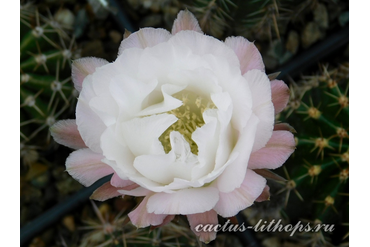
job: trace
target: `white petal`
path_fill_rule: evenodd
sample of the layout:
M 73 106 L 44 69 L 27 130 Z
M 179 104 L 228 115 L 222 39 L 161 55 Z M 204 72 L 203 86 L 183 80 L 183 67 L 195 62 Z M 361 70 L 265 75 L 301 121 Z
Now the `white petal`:
M 207 115 L 212 111 L 206 110 L 203 115 L 205 116 L 206 122 L 202 127 L 198 128 L 193 132 L 192 137 L 193 141 L 197 144 L 198 148 L 198 155 L 199 165 L 195 167 L 192 172 L 192 180 L 196 180 L 206 175 L 212 171 L 215 167 L 215 163 L 216 153 L 219 142 L 219 132 L 218 134 L 219 129 L 217 128 L 218 124 L 216 116 L 211 117 Z
M 119 57 L 123 52 L 125 50 L 131 48 L 139 48 L 143 49 L 147 47 L 151 47 L 166 41 L 172 36 L 167 30 L 158 28 L 143 28 L 138 31 L 134 33 L 130 34 L 130 36 L 123 40 L 120 45 L 118 55 Z
M 147 207 L 148 213 L 163 214 L 189 214 L 202 213 L 210 210 L 214 207 L 217 202 L 219 198 L 217 189 L 209 186 L 209 187 L 194 188 L 181 190 L 177 191 L 173 193 L 157 193 L 149 197 Z
M 170 96 L 184 89 L 187 86 L 180 86 L 168 84 L 164 84 L 166 85 L 162 85 L 161 89 L 163 97 L 163 101 L 159 103 L 150 106 L 137 113 L 136 116 L 142 116 L 156 114 L 162 113 L 175 109 L 179 107 L 183 104 L 182 101 Z
M 249 83 L 252 94 L 253 104 L 253 113 L 258 117 L 260 121 L 258 125 L 254 144 L 253 151 L 255 151 L 265 146 L 267 142 L 271 137 L 274 125 L 274 108 L 273 104 L 271 100 L 271 89 L 270 82 L 266 74 L 258 70 L 249 70 L 244 76 L 248 83 Z
M 215 167 L 216 169 L 224 165 L 230 155 L 233 148 L 234 143 L 231 124 L 230 126 L 230 121 L 232 117 L 233 107 L 232 100 L 229 93 L 225 92 L 224 93 L 214 94 L 211 95 L 212 100 L 218 109 L 218 119 L 220 123 L 219 142 L 216 155 L 216 162 Z
M 111 126 L 102 134 L 101 139 L 101 145 L 105 159 L 103 161 L 113 168 L 119 177 L 124 180 L 127 180 L 129 175 L 136 174 L 136 170 L 133 166 L 134 156 L 130 150 L 127 146 L 123 144 L 122 140 L 122 136 L 117 135 L 117 130 L 116 132 L 114 126 Z
M 231 154 L 238 153 L 237 158 L 229 165 L 226 168 L 223 172 L 217 179 L 217 185 L 220 191 L 226 193 L 230 192 L 239 187 L 244 180 L 249 158 L 252 150 L 253 144 L 255 140 L 256 129 L 258 125 L 259 121 L 257 117 L 252 114 L 252 115 L 246 126 L 241 133 L 238 138 L 237 143 Z
M 172 182 L 174 178 L 172 172 L 173 168 L 172 167 L 175 161 L 175 156 L 172 152 L 171 154 L 157 155 L 142 155 L 136 158 L 134 163 L 134 167 L 146 178 L 161 184 L 168 184 Z
M 209 54 L 211 54 L 216 57 L 222 60 L 226 60 L 229 65 L 230 66 L 239 68 L 239 61 L 233 50 L 225 45 L 225 44 L 217 39 L 210 36 L 204 35 L 198 32 L 189 30 L 185 30 L 176 34 L 170 38 L 168 42 L 176 47 L 185 47 L 190 48 L 193 53 L 202 56 Z
M 117 103 L 119 108 L 120 113 L 119 121 L 124 121 L 130 119 L 142 110 L 142 106 L 146 97 L 154 90 L 157 85 L 157 81 L 153 80 L 149 83 L 145 83 L 126 75 L 122 73 L 113 77 L 111 81 L 109 88 L 109 93 L 114 99 Z
M 175 131 L 170 133 L 170 138 L 172 149 L 168 154 L 158 155 L 142 155 L 136 158 L 134 163 L 134 167 L 145 177 L 153 181 L 163 184 L 168 184 L 174 181 L 174 178 L 179 178 L 189 180 L 191 180 L 191 174 L 192 168 L 196 165 L 198 161 L 195 155 L 191 153 L 189 144 L 179 132 Z
M 92 76 L 86 76 L 84 83 L 84 87 L 80 94 L 79 99 L 77 103 L 76 110 L 76 123 L 78 127 L 78 130 L 83 140 L 87 146 L 95 152 L 100 153 L 102 152 L 100 145 L 100 138 L 102 134 L 105 130 L 106 126 L 96 113 L 91 108 L 89 105 L 89 101 L 94 97 L 97 97 L 93 89 L 92 80 Z
M 223 91 L 229 93 L 231 97 L 233 106 L 232 121 L 234 128 L 239 131 L 243 129 L 252 113 L 252 98 L 251 91 L 247 82 L 245 78 L 241 75 L 239 67 L 235 67 L 229 66 L 228 61 L 212 55 L 210 55 L 203 57 L 208 63 L 208 64 L 217 79 L 218 85 L 222 87 Z
M 154 115 L 147 117 L 139 118 L 135 118 L 129 121 L 127 121 L 121 124 L 122 132 L 122 137 L 132 153 L 136 156 L 150 154 L 158 154 L 158 149 L 159 141 L 158 139 L 167 128 L 177 121 L 177 119 L 174 115 L 170 114 L 162 114 L 158 115 Z M 162 148 L 162 154 L 164 153 Z
M 111 94 L 107 93 L 102 93 L 97 96 L 93 98 L 89 101 L 89 105 L 92 110 L 98 115 L 102 122 L 107 126 L 109 126 L 113 124 L 117 121 L 118 113 L 118 107 Z

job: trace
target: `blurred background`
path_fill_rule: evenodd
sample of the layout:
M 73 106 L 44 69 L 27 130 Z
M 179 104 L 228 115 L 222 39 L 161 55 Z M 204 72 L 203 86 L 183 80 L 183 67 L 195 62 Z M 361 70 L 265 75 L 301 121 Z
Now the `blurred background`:
M 295 224 L 300 221 L 306 224 L 335 224 L 334 232 L 297 232 L 292 236 L 284 232 L 267 232 L 219 233 L 216 240 L 206 246 L 263 246 L 267 247 L 334 246 L 349 246 L 349 189 L 349 35 L 349 2 L 340 0 L 157 0 L 90 0 L 84 1 L 62 0 L 20 1 L 20 207 L 21 245 L 30 247 L 73 246 L 202 246 L 191 231 L 185 218 L 179 216 L 167 226 L 155 229 L 137 229 L 128 222 L 127 214 L 137 205 L 136 199 L 128 196 L 112 199 L 102 203 L 89 201 L 89 196 L 101 181 L 89 188 L 84 188 L 65 172 L 65 161 L 71 150 L 54 142 L 49 133 L 49 127 L 59 119 L 73 119 L 77 95 L 71 80 L 71 61 L 79 57 L 92 56 L 104 58 L 111 62 L 115 60 L 125 29 L 132 32 L 143 27 L 156 27 L 170 30 L 179 10 L 188 9 L 195 15 L 205 33 L 222 40 L 229 36 L 242 36 L 255 43 L 262 55 L 266 68 L 266 72 L 270 77 L 284 80 L 291 88 L 291 98 L 287 107 L 275 120 L 289 123 L 296 137 L 297 149 L 284 166 L 274 171 L 287 181 L 268 180 L 271 193 L 270 201 L 257 203 L 237 215 L 238 224 L 253 225 L 261 219 L 268 221 L 282 219 L 283 224 Z

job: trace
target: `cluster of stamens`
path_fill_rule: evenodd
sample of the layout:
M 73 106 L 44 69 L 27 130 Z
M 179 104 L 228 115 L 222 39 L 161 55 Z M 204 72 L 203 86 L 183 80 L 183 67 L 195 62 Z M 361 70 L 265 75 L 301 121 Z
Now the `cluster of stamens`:
M 177 131 L 182 134 L 185 139 L 189 144 L 192 153 L 198 155 L 198 147 L 196 143 L 192 140 L 192 133 L 199 127 L 203 126 L 205 123 L 203 119 L 203 114 L 205 110 L 215 108 L 215 105 L 211 101 L 193 93 L 189 92 L 181 92 L 171 96 L 178 99 L 184 103 L 179 107 L 168 112 L 167 113 L 171 114 L 177 117 L 178 119 L 175 123 L 170 126 L 159 138 L 159 140 L 162 144 L 166 153 L 169 153 L 172 149 L 170 141 L 170 133 L 173 131 Z

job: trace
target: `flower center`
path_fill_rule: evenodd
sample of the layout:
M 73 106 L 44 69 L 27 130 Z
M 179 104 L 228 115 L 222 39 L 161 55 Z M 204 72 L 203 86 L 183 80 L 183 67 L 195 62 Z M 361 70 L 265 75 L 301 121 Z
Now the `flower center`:
M 203 119 L 203 112 L 207 109 L 216 108 L 212 101 L 209 99 L 207 99 L 188 91 L 182 91 L 171 96 L 182 101 L 183 102 L 182 106 L 168 112 L 167 113 L 175 115 L 178 119 L 175 123 L 170 126 L 167 130 L 163 132 L 159 139 L 163 146 L 166 153 L 169 153 L 172 149 L 170 141 L 170 133 L 173 131 L 177 131 L 183 135 L 185 139 L 189 144 L 192 153 L 196 155 L 198 154 L 198 148 L 197 144 L 193 141 L 191 137 L 193 132 L 199 127 L 203 126 L 205 123 Z

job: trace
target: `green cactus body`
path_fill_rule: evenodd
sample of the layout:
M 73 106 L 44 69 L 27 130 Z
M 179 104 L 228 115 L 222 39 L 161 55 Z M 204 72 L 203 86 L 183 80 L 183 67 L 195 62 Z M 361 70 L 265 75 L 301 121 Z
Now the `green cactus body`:
M 289 159 L 285 166 L 288 174 L 296 184 L 296 188 L 303 200 L 302 202 L 298 197 L 291 196 L 284 211 L 293 222 L 304 219 L 314 222 L 320 222 L 326 224 L 335 224 L 336 231 L 330 234 L 322 233 L 329 235 L 335 244 L 339 244 L 346 237 L 348 220 L 349 182 L 349 110 L 348 87 L 349 81 L 346 66 L 342 66 L 327 72 L 327 67 L 323 67 L 323 72 L 319 75 L 307 77 L 303 77 L 303 82 L 291 87 L 292 95 L 286 111 L 281 114 L 280 119 L 293 125 L 296 130 L 297 149 L 293 156 Z M 305 233 L 313 237 L 313 233 Z
M 21 112 L 21 142 L 25 145 L 35 145 L 44 150 L 49 143 L 49 139 L 48 127 L 55 122 L 58 117 L 66 113 L 68 108 L 72 109 L 73 101 L 73 88 L 70 78 L 70 69 L 69 62 L 74 52 L 75 47 L 74 40 L 67 36 L 67 31 L 53 19 L 49 11 L 49 17 L 47 18 L 40 14 L 38 9 L 33 4 L 23 4 L 21 8 L 20 74 Z M 70 44 L 67 49 L 65 43 Z

